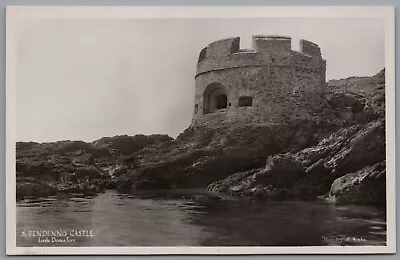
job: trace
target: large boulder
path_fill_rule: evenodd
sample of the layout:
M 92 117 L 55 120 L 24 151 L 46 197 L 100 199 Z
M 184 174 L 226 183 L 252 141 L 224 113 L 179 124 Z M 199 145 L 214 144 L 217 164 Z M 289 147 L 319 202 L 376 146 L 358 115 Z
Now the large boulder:
M 263 168 L 255 169 L 234 174 L 222 180 L 211 183 L 207 188 L 209 191 L 223 193 L 240 196 L 274 196 L 281 191 L 290 187 L 305 175 L 305 170 L 300 161 L 296 160 L 291 153 L 286 153 L 284 154 L 280 154 L 273 156 L 269 156 L 267 159 L 266 166 Z
M 266 161 L 265 171 L 259 172 L 255 177 L 255 182 L 258 184 L 270 184 L 277 187 L 286 187 L 290 186 L 297 180 L 305 175 L 305 169 L 302 164 L 302 162 L 296 159 L 293 155 L 289 153 L 280 154 L 273 156 L 269 156 Z
M 385 205 L 386 201 L 386 162 L 383 161 L 372 165 L 367 166 L 355 172 L 347 174 L 339 178 L 334 181 L 329 192 L 329 198 L 334 200 L 339 203 L 356 204 L 380 204 Z
M 333 169 L 341 175 L 361 168 L 366 165 L 375 163 L 384 160 L 386 156 L 385 133 L 385 120 L 378 120 L 362 126 L 363 127 L 342 144 L 341 149 L 331 156 L 326 159 L 326 166 Z
M 259 169 L 254 169 L 247 171 L 237 173 L 233 174 L 222 180 L 213 182 L 207 186 L 207 190 L 212 191 L 210 192 L 225 193 L 230 194 L 239 193 L 254 186 L 254 174 L 264 171 L 264 168 L 257 168 Z
M 358 113 L 362 111 L 365 105 L 364 103 L 365 101 L 359 98 L 358 98 L 354 95 L 346 93 L 338 93 L 331 95 L 327 96 L 327 100 L 329 104 L 333 109 L 337 109 L 339 110 L 347 108 L 350 108 L 352 113 Z

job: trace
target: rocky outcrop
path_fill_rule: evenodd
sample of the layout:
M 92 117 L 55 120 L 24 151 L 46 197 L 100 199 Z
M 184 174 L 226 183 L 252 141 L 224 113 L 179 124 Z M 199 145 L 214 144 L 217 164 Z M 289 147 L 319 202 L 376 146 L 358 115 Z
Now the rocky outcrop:
M 356 180 L 366 180 L 372 176 L 379 176 L 378 181 L 384 186 L 385 180 L 383 172 L 385 156 L 385 121 L 382 119 L 364 124 L 341 128 L 327 136 L 315 145 L 293 153 L 280 154 L 268 157 L 265 168 L 237 173 L 225 179 L 212 183 L 207 187 L 210 191 L 243 197 L 284 198 L 313 198 L 328 193 L 337 198 L 337 201 L 349 203 L 375 203 L 382 202 L 382 190 L 371 192 L 376 195 L 358 197 L 370 190 L 375 181 L 365 181 L 356 189 Z
M 300 160 L 302 160 L 307 169 L 308 174 L 328 173 L 331 175 L 340 176 L 366 165 L 381 161 L 385 159 L 385 121 L 381 119 L 364 124 L 360 124 L 349 127 L 342 128 L 325 138 L 315 146 L 303 150 L 294 155 Z
M 92 147 L 98 149 L 102 148 L 114 154 L 118 154 L 127 155 L 131 154 L 140 150 L 147 146 L 172 140 L 172 138 L 167 135 L 154 134 L 149 136 L 143 135 L 127 136 L 129 135 L 122 135 L 111 137 L 104 137 L 91 143 Z
M 383 161 L 373 165 L 369 165 L 355 172 L 347 174 L 339 178 L 334 181 L 326 198 L 339 203 L 354 204 L 378 204 L 385 205 L 386 199 L 386 165 L 385 161 Z
M 20 186 L 19 194 L 39 194 L 36 187 L 43 186 L 48 188 L 44 194 L 58 192 L 69 192 L 89 194 L 95 193 L 107 188 L 116 188 L 124 192 L 136 192 L 141 190 L 181 188 L 203 188 L 207 186 L 210 191 L 237 197 L 284 199 L 294 198 L 312 199 L 330 192 L 332 184 L 336 179 L 385 160 L 385 119 L 378 119 L 370 122 L 346 126 L 332 125 L 327 126 L 308 122 L 301 122 L 284 125 L 234 126 L 227 126 L 216 129 L 202 128 L 188 129 L 176 139 L 148 146 L 130 155 L 116 155 L 115 151 L 110 152 L 106 146 L 95 147 L 81 143 L 64 142 L 51 145 L 31 143 L 17 145 L 17 174 Z M 331 193 L 340 201 L 346 201 L 344 195 L 338 196 L 336 191 Z M 26 179 L 31 177 L 36 179 L 35 184 L 21 185 L 32 181 Z M 101 154 L 98 149 L 104 150 Z
M 385 68 L 378 73 L 371 77 L 352 77 L 344 79 L 330 80 L 327 84 L 328 86 L 327 97 L 330 101 L 330 97 L 339 97 L 342 99 L 343 96 L 353 99 L 356 104 L 358 99 L 364 106 L 364 111 L 366 111 L 369 115 L 371 112 L 379 117 L 385 117 Z M 336 103 L 334 98 L 331 100 L 331 104 Z M 344 108 L 343 104 L 339 107 Z M 347 103 L 346 107 L 348 107 L 349 104 Z
M 275 154 L 297 151 L 317 142 L 323 136 L 329 133 L 330 129 L 323 125 L 318 125 L 312 122 L 302 121 L 289 124 L 273 125 L 222 125 L 217 128 L 209 128 L 205 127 L 189 128 L 176 139 L 159 145 L 146 148 L 125 158 L 129 170 L 118 178 L 119 187 L 123 190 L 139 189 L 180 188 L 203 188 L 213 181 L 220 180 L 232 174 L 265 166 L 265 158 Z
M 88 143 L 81 141 L 62 141 L 50 143 L 20 142 L 16 143 L 16 164 L 17 186 L 17 198 L 21 198 L 27 196 L 43 196 L 50 195 L 61 192 L 66 193 L 80 193 L 91 195 L 98 193 L 105 189 L 116 187 L 115 177 L 123 173 L 128 169 L 123 165 L 124 155 L 132 151 L 137 151 L 147 146 L 173 139 L 165 135 L 158 135 L 146 136 L 140 135 L 138 136 L 120 136 L 103 138 L 92 143 Z

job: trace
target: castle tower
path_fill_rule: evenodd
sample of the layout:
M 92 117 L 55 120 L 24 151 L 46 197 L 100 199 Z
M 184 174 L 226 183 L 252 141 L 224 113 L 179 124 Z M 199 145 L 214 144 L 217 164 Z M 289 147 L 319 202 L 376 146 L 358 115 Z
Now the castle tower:
M 325 83 L 326 61 L 322 58 L 320 49 L 317 44 L 304 40 L 300 40 L 300 52 L 291 49 L 291 38 L 282 36 L 264 36 L 256 35 L 252 37 L 253 49 L 240 49 L 240 37 L 224 39 L 211 43 L 200 52 L 195 77 L 195 96 L 194 113 L 191 125 L 202 124 L 218 124 L 219 122 L 240 121 L 259 123 L 278 123 L 301 119 L 319 119 L 318 111 L 321 111 L 325 104 L 323 97 L 325 90 Z

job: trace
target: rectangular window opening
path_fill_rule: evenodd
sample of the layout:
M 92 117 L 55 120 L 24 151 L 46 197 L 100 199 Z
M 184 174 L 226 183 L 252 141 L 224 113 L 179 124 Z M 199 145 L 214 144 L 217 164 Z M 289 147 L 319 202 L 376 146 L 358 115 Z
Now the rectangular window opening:
M 239 107 L 251 107 L 253 104 L 253 97 L 245 96 L 241 96 L 243 97 L 239 97 Z

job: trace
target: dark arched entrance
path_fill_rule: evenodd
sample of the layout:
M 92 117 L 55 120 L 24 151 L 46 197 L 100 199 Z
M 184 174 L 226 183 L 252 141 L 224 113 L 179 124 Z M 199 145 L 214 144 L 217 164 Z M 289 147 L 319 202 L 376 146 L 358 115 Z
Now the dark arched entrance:
M 204 92 L 203 97 L 203 114 L 206 114 L 211 113 L 217 111 L 215 110 L 226 109 L 227 107 L 227 92 L 225 87 L 220 83 L 211 83 L 211 84 L 207 86 Z

